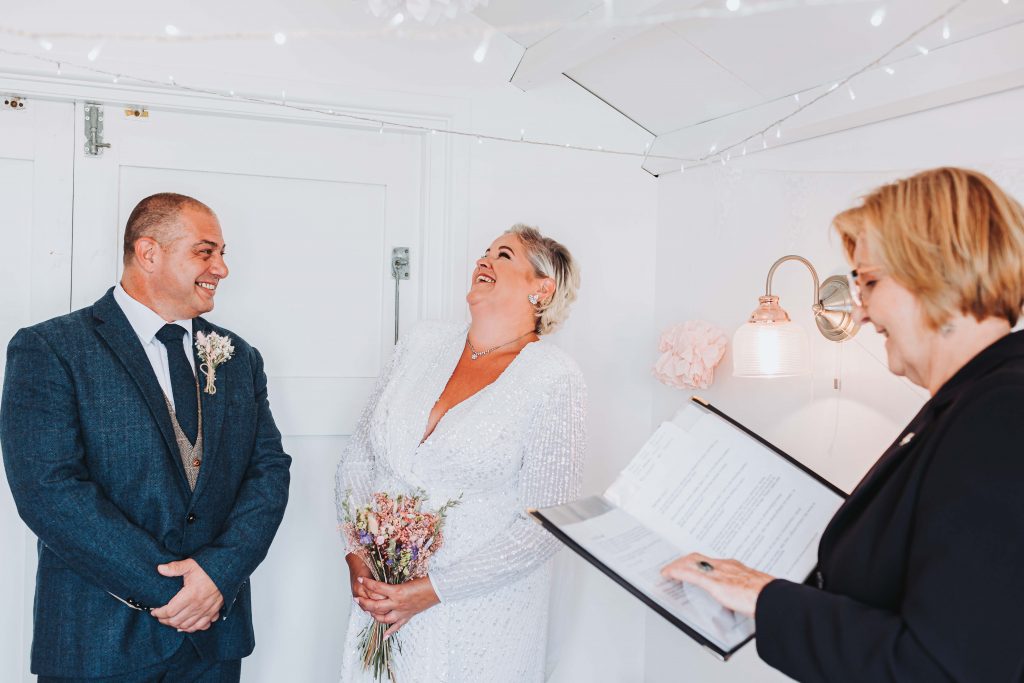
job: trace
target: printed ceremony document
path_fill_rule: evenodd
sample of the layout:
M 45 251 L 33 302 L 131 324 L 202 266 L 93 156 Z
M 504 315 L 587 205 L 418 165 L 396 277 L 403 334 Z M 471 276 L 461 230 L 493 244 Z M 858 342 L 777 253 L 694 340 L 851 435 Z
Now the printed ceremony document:
M 843 492 L 701 399 L 693 398 L 671 422 L 663 423 L 603 495 L 529 512 L 550 532 L 661 615 L 725 660 L 754 636 L 754 622 L 720 606 L 703 590 L 660 577 L 660 568 L 682 555 L 695 551 L 716 558 L 732 558 L 777 577 L 803 583 L 814 569 L 821 533 L 845 499 Z

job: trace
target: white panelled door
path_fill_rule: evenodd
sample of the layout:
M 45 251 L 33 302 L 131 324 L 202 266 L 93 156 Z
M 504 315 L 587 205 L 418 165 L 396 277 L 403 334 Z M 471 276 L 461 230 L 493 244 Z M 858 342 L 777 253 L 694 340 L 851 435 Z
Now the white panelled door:
M 8 341 L 19 328 L 69 312 L 71 264 L 73 104 L 27 101 L 24 107 L 0 109 L 0 245 L 0 347 L 5 358 Z M 0 547 L 3 555 L 0 565 L 0 619 L 0 681 L 30 680 L 28 655 L 31 636 L 31 616 L 36 558 L 34 538 L 18 517 L 4 472 L 0 469 Z M 0 382 L 4 372 L 0 366 Z
M 394 301 L 389 265 L 392 246 L 411 246 L 415 256 L 421 233 L 422 137 L 413 135 L 380 135 L 364 130 L 286 121 L 158 111 L 145 119 L 129 118 L 118 108 L 106 107 L 104 139 L 113 145 L 98 157 L 86 156 L 83 147 L 76 150 L 73 309 L 91 304 L 120 278 L 123 227 L 134 205 L 145 196 L 165 190 L 187 194 L 207 203 L 219 216 L 225 238 L 230 274 L 218 290 L 216 310 L 207 316 L 255 344 L 265 357 L 278 423 L 287 435 L 334 435 L 350 433 L 360 407 L 393 341 Z M 402 319 L 412 321 L 418 306 L 417 279 L 401 282 Z
M 413 278 L 401 283 L 401 323 L 412 324 L 421 309 L 420 258 L 425 240 L 427 193 L 424 177 L 430 137 L 285 120 L 178 111 L 153 111 L 147 119 L 128 118 L 121 109 L 106 107 L 103 138 L 113 146 L 97 157 L 85 155 L 82 127 L 76 125 L 75 216 L 72 302 L 74 309 L 95 302 L 120 276 L 123 227 L 134 205 L 145 196 L 165 190 L 187 194 L 207 203 L 219 216 L 225 238 L 230 275 L 218 288 L 216 309 L 207 317 L 230 329 L 260 349 L 266 361 L 272 408 L 293 459 L 291 495 L 286 517 L 268 558 L 253 577 L 256 653 L 244 661 L 244 681 L 336 681 L 350 601 L 333 505 L 333 472 L 349 435 L 394 340 L 394 286 L 389 267 L 392 247 L 411 247 Z

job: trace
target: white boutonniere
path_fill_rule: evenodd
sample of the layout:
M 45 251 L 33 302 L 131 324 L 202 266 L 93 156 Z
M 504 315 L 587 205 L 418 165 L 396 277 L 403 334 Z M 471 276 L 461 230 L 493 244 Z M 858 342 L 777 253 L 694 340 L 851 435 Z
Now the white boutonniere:
M 234 349 L 230 337 L 222 336 L 215 333 L 206 334 L 202 332 L 197 332 L 195 343 L 201 363 L 200 369 L 206 374 L 206 384 L 204 390 L 207 394 L 215 394 L 217 390 L 215 385 L 216 371 L 217 367 L 233 357 Z

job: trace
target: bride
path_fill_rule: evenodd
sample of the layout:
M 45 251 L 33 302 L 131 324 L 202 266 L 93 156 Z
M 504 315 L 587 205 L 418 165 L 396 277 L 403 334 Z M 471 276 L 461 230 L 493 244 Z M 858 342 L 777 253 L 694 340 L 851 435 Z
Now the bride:
M 577 497 L 584 446 L 584 383 L 575 362 L 543 336 L 564 322 L 579 285 L 578 268 L 565 247 L 528 226 L 517 225 L 496 239 L 476 264 L 468 296 L 471 324 L 421 323 L 400 341 L 370 400 L 337 470 L 336 491 L 340 520 L 346 496 L 358 504 L 368 502 L 373 492 L 408 493 L 420 488 L 428 492 L 427 510 L 461 497 L 461 503 L 447 514 L 444 546 L 431 561 L 429 576 L 395 586 L 374 582 L 366 565 L 353 553 L 347 555 L 353 597 L 360 610 L 353 609 L 348 628 L 341 679 L 347 683 L 371 678 L 363 672 L 358 634 L 373 619 L 390 625 L 388 634 L 400 631 L 401 653 L 395 653 L 394 668 L 398 683 L 543 681 L 551 564 L 558 542 L 525 515 L 526 508 L 551 506 Z

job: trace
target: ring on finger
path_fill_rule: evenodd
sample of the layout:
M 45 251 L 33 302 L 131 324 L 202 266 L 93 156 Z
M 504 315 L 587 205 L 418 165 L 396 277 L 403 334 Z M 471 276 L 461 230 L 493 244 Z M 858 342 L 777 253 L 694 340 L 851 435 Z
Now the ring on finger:
M 714 566 L 710 563 L 706 561 L 702 560 L 697 563 L 697 568 L 701 571 L 705 573 L 709 573 L 714 571 Z

